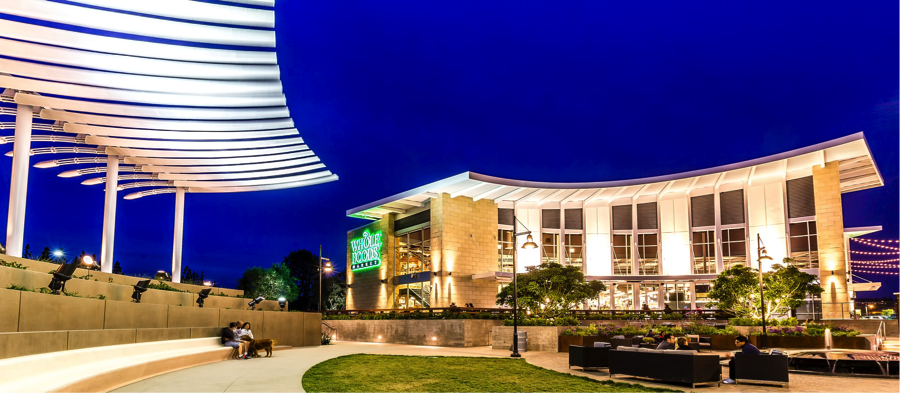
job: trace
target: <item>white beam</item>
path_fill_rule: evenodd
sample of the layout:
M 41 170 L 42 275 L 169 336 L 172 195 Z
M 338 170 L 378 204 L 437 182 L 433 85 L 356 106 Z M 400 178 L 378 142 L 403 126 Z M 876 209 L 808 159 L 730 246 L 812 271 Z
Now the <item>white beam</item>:
M 6 240 L 6 254 L 15 257 L 21 257 L 24 244 L 24 234 L 25 210 L 27 194 L 30 144 L 33 118 L 33 110 L 31 106 L 23 105 L 17 105 L 14 151 L 12 167 Z
M 112 155 L 108 157 L 106 183 L 105 203 L 101 250 L 101 272 L 112 273 L 112 270 L 114 262 L 113 255 L 115 231 L 118 174 L 119 157 Z
M 172 270 L 171 272 L 172 282 L 181 283 L 183 231 L 184 213 L 184 205 L 185 189 L 180 187 L 175 189 L 175 209 L 174 232 L 172 263 Z
M 512 191 L 504 194 L 496 198 L 495 197 L 493 202 L 498 203 L 504 200 L 508 197 L 522 191 L 526 189 L 527 188 L 522 187 L 518 187 Z
M 509 186 L 498 186 L 496 187 L 491 189 L 487 191 L 477 195 L 473 197 L 473 201 L 477 201 L 481 199 L 483 199 L 488 195 L 499 190 L 501 190 L 506 188 Z
M 450 197 L 453 198 L 457 197 L 475 189 L 485 184 L 484 182 L 478 182 L 472 186 L 466 187 L 458 191 L 450 193 Z

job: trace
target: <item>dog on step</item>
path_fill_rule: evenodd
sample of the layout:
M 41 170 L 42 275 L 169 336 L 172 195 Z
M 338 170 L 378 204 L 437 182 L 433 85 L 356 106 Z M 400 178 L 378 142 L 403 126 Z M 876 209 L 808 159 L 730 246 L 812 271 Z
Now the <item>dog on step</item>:
M 266 357 L 271 357 L 274 350 L 275 341 L 272 339 L 251 339 L 249 335 L 245 335 L 241 337 L 241 339 L 249 342 L 248 347 L 248 355 L 255 358 L 259 357 L 259 351 L 264 350 L 266 351 Z

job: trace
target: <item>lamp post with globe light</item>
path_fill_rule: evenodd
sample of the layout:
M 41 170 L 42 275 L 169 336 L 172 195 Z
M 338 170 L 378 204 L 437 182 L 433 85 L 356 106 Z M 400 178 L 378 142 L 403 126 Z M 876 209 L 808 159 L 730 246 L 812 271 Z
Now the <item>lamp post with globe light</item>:
M 758 275 L 759 279 L 760 301 L 762 325 L 762 334 L 760 342 L 761 349 L 767 348 L 767 336 L 765 303 L 763 289 L 763 280 L 762 273 L 763 269 L 762 262 L 764 260 L 773 260 L 773 258 L 767 255 L 766 249 L 762 242 L 760 234 L 757 234 L 758 240 L 758 262 L 759 268 Z
M 517 292 L 517 254 L 516 249 L 517 241 L 517 237 L 523 235 L 527 235 L 526 242 L 522 245 L 522 249 L 530 250 L 538 247 L 534 241 L 530 231 L 523 223 L 522 225 L 525 229 L 522 233 L 517 232 L 517 224 L 520 222 L 517 217 L 513 213 L 513 250 L 512 254 L 513 258 L 513 328 L 513 351 L 510 357 L 521 357 L 518 351 L 518 326 L 517 303 L 518 299 Z
M 89 280 L 92 275 L 90 274 L 94 264 L 94 261 L 92 257 L 88 255 L 85 255 L 82 259 L 82 264 L 86 266 L 88 271 L 88 275 L 85 277 Z
M 320 244 L 319 249 L 319 256 L 318 265 L 319 275 L 319 285 L 318 308 L 318 312 L 321 313 L 322 309 L 322 287 L 323 273 L 331 273 L 333 270 L 332 266 L 328 258 L 323 258 L 323 254 L 322 247 Z M 322 264 L 323 259 L 325 262 L 324 267 Z

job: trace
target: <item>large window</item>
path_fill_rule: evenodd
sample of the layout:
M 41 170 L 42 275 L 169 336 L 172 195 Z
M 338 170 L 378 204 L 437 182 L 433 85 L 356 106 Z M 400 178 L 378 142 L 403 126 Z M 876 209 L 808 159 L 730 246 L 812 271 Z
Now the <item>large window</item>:
M 693 274 L 713 274 L 717 273 L 716 256 L 715 231 L 695 231 L 692 238 L 693 256 Z
M 747 261 L 745 228 L 734 228 L 732 229 L 726 229 L 722 230 L 722 249 L 724 268 L 726 270 L 734 266 L 740 265 L 745 266 Z
M 615 287 L 615 308 L 619 310 L 633 310 L 635 309 L 633 293 L 633 285 L 630 283 L 623 284 L 613 284 Z
M 558 253 L 559 239 L 559 234 L 547 233 L 542 233 L 542 242 L 541 246 L 542 248 L 541 255 L 543 263 L 559 263 Z
M 420 283 L 403 284 L 397 286 L 397 308 L 403 309 L 422 308 L 430 308 L 431 288 L 431 284 L 428 282 L 418 282 Z
M 616 275 L 628 275 L 632 274 L 632 235 L 628 234 L 613 234 L 613 251 L 614 255 L 613 262 L 613 273 Z
M 652 310 L 659 310 L 659 284 L 640 284 L 639 287 L 640 287 L 641 309 L 644 309 L 644 305 L 647 305 L 648 308 Z
M 819 267 L 816 225 L 816 221 L 806 221 L 808 222 L 791 223 L 789 227 L 790 231 L 791 257 L 794 260 L 793 265 L 801 269 L 811 269 Z
M 513 250 L 514 252 L 512 230 L 498 229 L 498 242 L 497 246 L 498 256 L 498 271 L 505 272 L 513 272 Z
M 397 275 L 403 275 L 431 270 L 431 253 L 430 228 L 424 228 L 396 236 L 395 245 Z
M 566 254 L 565 261 L 567 266 L 576 266 L 580 268 L 583 266 L 584 257 L 583 250 L 583 235 L 579 234 L 565 234 L 565 248 Z
M 665 284 L 665 303 L 673 310 L 685 310 L 690 309 L 691 301 L 691 292 L 689 283 L 678 283 L 674 284 Z
M 658 236 L 656 233 L 651 233 L 647 234 L 637 234 L 638 268 L 639 268 L 638 275 L 659 275 L 659 269 Z

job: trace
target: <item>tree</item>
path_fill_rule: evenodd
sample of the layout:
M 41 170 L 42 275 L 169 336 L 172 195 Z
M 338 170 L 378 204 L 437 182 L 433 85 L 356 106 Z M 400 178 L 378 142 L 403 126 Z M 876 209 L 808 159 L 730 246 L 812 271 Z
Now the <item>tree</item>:
M 243 275 L 238 281 L 238 289 L 243 289 L 246 295 L 253 297 L 263 296 L 267 299 L 276 299 L 283 296 L 287 299 L 295 299 L 298 295 L 298 289 L 291 276 L 291 272 L 283 262 L 279 264 L 273 264 L 271 268 L 252 267 L 246 270 Z
M 596 281 L 586 282 L 580 267 L 572 266 L 566 266 L 556 263 L 542 263 L 541 265 L 527 268 L 528 272 L 517 276 L 518 286 L 518 306 L 529 311 L 533 315 L 545 318 L 555 318 L 563 315 L 568 311 L 574 309 L 587 300 L 596 296 L 602 291 L 606 290 L 606 286 L 602 282 Z M 510 306 L 513 302 L 513 287 L 510 283 L 498 293 L 496 304 L 503 306 Z
M 53 261 L 49 247 L 44 247 L 41 253 L 37 258 L 38 261 L 49 262 L 53 262 Z
M 721 273 L 712 283 L 712 287 L 707 296 L 713 301 L 707 302 L 707 307 L 714 308 L 733 313 L 739 317 L 762 318 L 762 311 L 759 292 L 758 270 L 741 265 L 737 265 Z M 772 271 L 763 274 L 764 299 L 765 303 L 765 317 L 768 319 L 775 315 L 784 314 L 802 305 L 803 301 L 809 296 L 821 294 L 824 290 L 820 285 L 816 276 L 800 271 L 797 267 L 775 264 Z
M 346 308 L 346 271 L 343 271 L 331 274 L 323 280 L 323 298 L 326 300 L 322 308 L 329 310 L 342 310 Z
M 33 256 L 30 249 L 30 245 L 28 244 L 26 244 L 23 250 L 22 254 L 22 258 L 28 259 L 32 259 L 34 257 Z
M 113 266 L 112 273 L 115 274 L 122 274 L 122 269 L 120 264 L 119 261 L 115 261 Z

